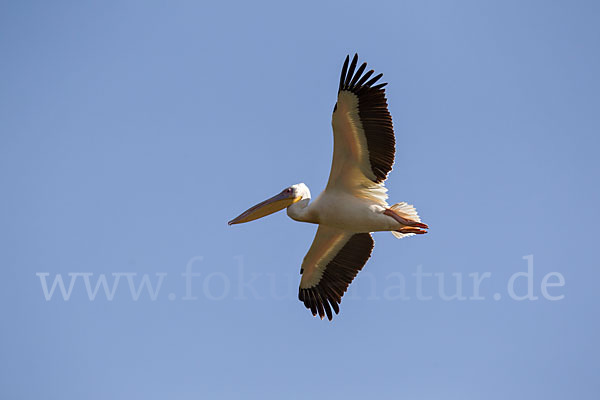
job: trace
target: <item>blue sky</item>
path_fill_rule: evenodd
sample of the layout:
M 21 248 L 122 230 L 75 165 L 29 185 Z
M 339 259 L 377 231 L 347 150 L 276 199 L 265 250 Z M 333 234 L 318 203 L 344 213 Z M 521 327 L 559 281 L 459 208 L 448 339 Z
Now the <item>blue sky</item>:
M 0 394 L 2 398 L 93 399 L 303 398 L 328 396 L 334 398 L 464 399 L 596 398 L 600 392 L 597 361 L 600 356 L 597 289 L 600 278 L 597 247 L 600 107 L 600 7 L 593 1 L 473 1 L 311 2 L 293 5 L 280 2 L 207 3 L 188 1 L 128 1 L 97 4 L 22 1 L 0 4 L 0 264 L 4 275 L 0 298 Z M 244 209 L 294 183 L 305 182 L 316 196 L 327 182 L 332 150 L 330 120 L 343 58 L 354 51 L 385 77 L 397 139 L 397 162 L 387 184 L 391 202 L 412 202 L 431 228 L 429 235 L 400 240 L 378 232 L 373 257 L 352 285 L 333 324 L 313 318 L 296 297 L 300 263 L 313 238 L 315 226 L 293 222 L 283 213 L 232 228 L 225 223 Z M 101 287 L 92 301 L 84 283 L 93 289 L 102 275 L 115 289 L 110 301 Z M 71 292 L 64 298 L 58 286 L 46 293 L 59 274 Z M 460 278 L 464 300 L 443 298 L 456 292 L 455 277 Z M 473 293 L 473 277 L 482 277 L 479 296 Z M 529 281 L 536 300 L 512 298 L 526 295 Z M 139 286 L 146 275 L 155 296 Z

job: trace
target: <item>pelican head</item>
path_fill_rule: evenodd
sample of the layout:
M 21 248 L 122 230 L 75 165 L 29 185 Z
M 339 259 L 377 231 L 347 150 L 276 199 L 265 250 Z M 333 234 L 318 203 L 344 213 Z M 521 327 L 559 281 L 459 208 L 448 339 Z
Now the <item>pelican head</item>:
M 303 182 L 286 188 L 276 195 L 252 207 L 245 211 L 237 217 L 227 223 L 230 225 L 248 222 L 264 217 L 291 206 L 296 203 L 306 199 L 310 199 L 310 192 L 307 186 Z

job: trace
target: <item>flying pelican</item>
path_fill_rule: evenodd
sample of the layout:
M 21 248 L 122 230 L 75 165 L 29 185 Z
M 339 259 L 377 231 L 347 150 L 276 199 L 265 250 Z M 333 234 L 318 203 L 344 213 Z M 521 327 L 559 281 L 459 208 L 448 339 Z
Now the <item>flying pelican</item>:
M 297 221 L 318 224 L 316 235 L 312 244 L 302 263 L 299 298 L 315 317 L 333 319 L 332 309 L 338 315 L 342 296 L 352 281 L 370 257 L 374 243 L 370 232 L 389 231 L 397 238 L 427 233 L 428 226 L 421 221 L 414 207 L 404 202 L 388 206 L 384 182 L 393 165 L 395 154 L 395 141 L 391 116 L 387 108 L 384 86 L 388 83 L 377 83 L 384 74 L 372 77 L 373 69 L 363 74 L 368 64 L 363 64 L 356 70 L 359 55 L 355 54 L 351 62 L 348 55 L 342 67 L 337 100 L 332 117 L 334 140 L 333 158 L 329 179 L 325 190 L 310 204 L 311 195 L 307 186 L 303 183 L 292 185 L 273 197 L 254 206 L 229 222 L 229 225 L 249 222 L 287 208 L 288 216 Z

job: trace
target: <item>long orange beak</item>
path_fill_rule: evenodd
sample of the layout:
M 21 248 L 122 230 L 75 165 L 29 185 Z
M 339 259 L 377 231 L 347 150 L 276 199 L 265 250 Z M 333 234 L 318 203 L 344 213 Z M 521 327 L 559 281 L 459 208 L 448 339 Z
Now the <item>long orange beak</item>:
M 286 190 L 256 205 L 245 211 L 237 217 L 227 223 L 230 225 L 243 223 L 255 220 L 274 213 L 288 207 L 292 204 L 301 199 L 300 197 L 295 197 L 294 193 Z

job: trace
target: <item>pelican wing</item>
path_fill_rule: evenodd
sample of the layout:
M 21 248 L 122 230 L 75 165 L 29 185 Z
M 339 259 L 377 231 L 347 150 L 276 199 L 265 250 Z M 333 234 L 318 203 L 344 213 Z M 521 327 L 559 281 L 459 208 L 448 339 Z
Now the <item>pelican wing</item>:
M 375 84 L 382 77 L 382 73 L 372 78 L 373 70 L 364 73 L 367 64 L 365 62 L 356 70 L 358 57 L 356 53 L 349 66 L 349 56 L 345 60 L 341 74 L 337 102 L 334 108 L 332 123 L 334 135 L 334 154 L 327 189 L 340 189 L 354 193 L 358 190 L 379 188 L 383 189 L 383 201 L 387 197 L 382 185 L 391 169 L 394 162 L 395 152 L 395 141 L 391 116 L 387 108 L 384 86 L 388 83 Z
M 299 298 L 314 316 L 318 315 L 322 318 L 326 315 L 330 321 L 332 318 L 332 309 L 339 314 L 339 306 L 343 295 L 354 278 L 362 268 L 370 257 L 373 246 L 373 239 L 369 233 L 354 233 L 319 225 L 315 238 L 308 252 L 303 261 L 301 270 L 302 276 L 299 292 Z

